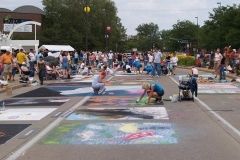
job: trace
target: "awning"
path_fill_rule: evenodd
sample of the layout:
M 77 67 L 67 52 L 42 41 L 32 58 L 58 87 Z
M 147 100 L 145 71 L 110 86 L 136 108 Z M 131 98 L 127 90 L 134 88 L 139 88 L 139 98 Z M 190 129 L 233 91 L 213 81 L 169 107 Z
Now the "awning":
M 74 48 L 69 45 L 43 45 L 38 49 L 41 50 L 45 50 L 47 49 L 51 52 L 55 52 L 66 51 L 71 51 L 71 52 L 75 50 Z

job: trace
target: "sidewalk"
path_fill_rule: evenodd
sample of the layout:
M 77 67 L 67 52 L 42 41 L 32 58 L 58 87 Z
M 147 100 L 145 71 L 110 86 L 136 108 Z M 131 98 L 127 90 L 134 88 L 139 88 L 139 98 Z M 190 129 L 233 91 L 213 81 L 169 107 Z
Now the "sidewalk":
M 214 70 L 212 69 L 205 68 L 199 67 L 195 67 L 200 71 L 209 72 L 210 73 L 214 73 Z M 236 74 L 229 73 L 227 76 L 228 78 L 233 79 L 240 79 L 240 76 L 236 76 Z M 177 68 L 185 69 L 189 69 L 189 70 L 193 67 L 189 67 L 179 66 Z
M 7 89 L 8 88 L 12 89 L 10 90 L 15 90 L 20 88 L 26 86 L 26 84 L 20 83 L 19 80 L 14 80 L 16 81 L 12 81 L 8 82 L 8 85 L 1 87 L 0 88 L 0 93 L 4 93 Z

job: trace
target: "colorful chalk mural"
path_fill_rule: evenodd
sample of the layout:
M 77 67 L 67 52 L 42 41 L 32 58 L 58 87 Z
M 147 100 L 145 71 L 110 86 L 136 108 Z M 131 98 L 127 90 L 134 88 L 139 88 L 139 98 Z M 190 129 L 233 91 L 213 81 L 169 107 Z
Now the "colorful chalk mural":
M 173 129 L 171 124 L 167 123 L 100 123 L 88 124 L 73 123 L 69 124 L 64 124 L 58 127 L 53 131 L 43 140 L 43 144 L 64 144 L 79 145 L 83 144 L 90 145 L 120 145 L 143 144 L 174 144 L 178 143 L 176 135 Z
M 130 85 L 132 86 L 106 86 L 106 93 L 103 95 L 108 96 L 138 96 L 142 94 L 143 92 L 142 87 L 137 85 L 136 86 Z M 60 95 L 69 96 L 93 96 L 93 89 L 90 87 L 80 88 L 65 90 L 61 90 L 61 88 L 60 88 L 55 87 L 50 89 L 54 89 L 56 92 L 60 92 L 62 94 Z
M 122 107 L 126 107 L 124 106 L 133 107 L 141 107 L 152 105 L 160 105 L 155 103 L 155 98 L 151 99 L 151 103 L 150 104 L 146 104 L 148 99 L 147 97 L 143 97 L 143 99 L 137 103 L 136 101 L 140 98 L 139 97 L 127 96 L 129 97 L 123 96 L 110 96 L 108 97 L 93 97 L 88 100 L 83 106 L 94 107 L 117 107 L 115 108 Z
M 5 143 L 12 138 L 28 127 L 32 124 L 0 124 L 0 144 L 4 144 Z
M 127 120 L 146 119 L 167 120 L 169 119 L 168 116 L 166 109 L 163 107 L 143 107 L 141 108 L 94 108 L 84 109 L 80 109 L 74 112 L 74 113 L 67 117 L 67 120 Z
M 64 96 L 59 93 L 61 92 L 58 92 L 58 91 L 43 87 L 39 88 L 38 88 L 28 92 L 15 96 L 14 98 L 24 97 L 24 98 L 28 97 L 26 98 L 33 97 L 62 97 Z
M 133 76 L 138 74 L 134 72 L 131 73 L 129 73 L 122 71 L 117 71 L 115 74 L 115 76 Z
M 231 83 L 214 83 L 212 84 L 199 84 L 198 87 L 198 93 L 201 94 L 205 94 L 203 93 L 208 94 L 235 94 L 240 93 L 240 88 L 238 86 Z
M 59 98 L 45 98 L 41 99 L 31 98 L 32 99 L 26 98 L 23 98 L 19 99 L 8 99 L 4 100 L 5 104 L 5 106 L 25 106 L 23 107 L 30 106 L 60 106 L 65 103 L 69 101 L 71 99 Z M 4 103 L 2 102 L 4 101 L 0 101 L 0 104 Z
M 54 86 L 59 87 L 67 87 L 72 86 L 75 87 L 73 86 L 82 87 L 86 87 L 91 86 L 91 82 L 87 83 L 83 82 L 68 82 L 62 83 L 64 82 L 60 83 L 55 83 L 47 84 L 47 86 L 54 87 Z
M 28 108 L 12 109 L 8 109 L 8 108 L 3 111 L 0 111 L 0 121 L 25 121 L 32 120 L 32 121 L 36 120 L 40 120 L 45 117 L 49 114 L 53 112 L 53 111 L 57 109 L 58 108 Z

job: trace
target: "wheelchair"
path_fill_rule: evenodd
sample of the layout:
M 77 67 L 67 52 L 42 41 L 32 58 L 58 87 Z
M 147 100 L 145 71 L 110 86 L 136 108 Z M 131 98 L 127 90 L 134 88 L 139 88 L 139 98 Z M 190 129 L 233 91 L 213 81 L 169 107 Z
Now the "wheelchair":
M 179 91 L 179 101 L 188 100 L 192 100 L 194 103 L 194 97 L 197 96 L 197 82 L 195 77 L 189 76 L 185 78 L 184 78 L 179 81 L 179 87 L 178 85 Z

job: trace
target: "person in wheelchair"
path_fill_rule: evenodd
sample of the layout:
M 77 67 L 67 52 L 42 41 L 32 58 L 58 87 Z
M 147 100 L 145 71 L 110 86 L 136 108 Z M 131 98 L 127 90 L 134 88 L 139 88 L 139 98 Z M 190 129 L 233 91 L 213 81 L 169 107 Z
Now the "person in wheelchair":
M 190 97 L 189 93 L 190 93 L 191 91 L 192 95 L 191 99 L 194 100 L 194 94 L 196 98 L 197 97 L 197 93 L 198 89 L 197 79 L 194 75 L 190 74 L 188 75 L 188 79 L 184 79 L 183 81 L 182 77 L 180 81 L 179 79 L 179 100 L 185 99 L 189 99 Z M 182 97 L 181 95 L 182 92 Z

